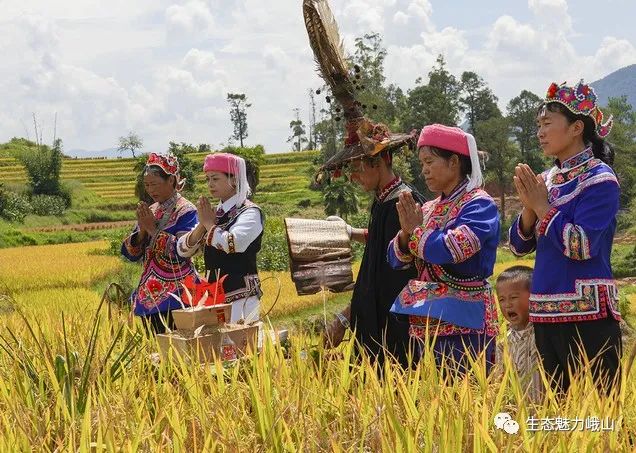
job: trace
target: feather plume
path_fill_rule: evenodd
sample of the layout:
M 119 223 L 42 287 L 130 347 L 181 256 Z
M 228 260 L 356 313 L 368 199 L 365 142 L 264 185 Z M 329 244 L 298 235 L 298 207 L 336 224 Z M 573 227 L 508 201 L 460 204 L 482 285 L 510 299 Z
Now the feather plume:
M 334 96 L 343 107 L 345 119 L 351 120 L 363 117 L 360 104 L 354 97 L 355 89 L 351 80 L 343 44 L 336 21 L 329 7 L 327 0 L 303 0 L 303 15 L 310 42 L 320 74 L 331 90 Z

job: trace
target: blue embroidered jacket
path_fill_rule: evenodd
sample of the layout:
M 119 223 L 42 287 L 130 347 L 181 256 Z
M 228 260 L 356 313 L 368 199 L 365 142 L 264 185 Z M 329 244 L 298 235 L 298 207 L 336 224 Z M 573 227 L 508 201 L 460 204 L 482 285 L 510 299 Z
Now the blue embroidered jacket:
M 530 235 L 526 236 L 520 229 L 518 216 L 511 226 L 509 234 L 509 247 L 515 255 L 521 256 L 536 250 L 536 259 L 530 301 L 530 320 L 535 323 L 546 322 L 573 322 L 605 318 L 611 313 L 614 318 L 620 319 L 617 288 L 612 273 L 610 259 L 619 203 L 619 187 L 617 179 L 611 168 L 593 155 L 592 148 L 588 148 L 544 173 L 548 192 L 548 200 L 552 208 L 543 219 L 538 220 Z
M 486 279 L 493 274 L 500 229 L 498 210 L 492 198 L 482 189 L 466 190 L 467 179 L 447 197 L 434 199 L 423 206 L 423 225 L 414 230 L 409 243 L 409 252 L 400 250 L 398 236 L 388 246 L 388 260 L 393 268 L 409 267 L 414 260 L 419 272 L 419 279 L 410 281 L 395 301 L 391 311 L 411 315 L 411 336 L 423 336 L 427 325 L 431 334 L 448 335 L 476 333 L 497 334 L 497 316 L 492 290 Z
M 174 309 L 181 308 L 181 304 L 171 293 L 180 297 L 182 290 L 181 282 L 189 275 L 193 275 L 198 281 L 198 276 L 190 258 L 183 258 L 177 252 L 177 241 L 180 236 L 192 230 L 198 222 L 196 207 L 178 193 L 176 199 L 167 201 L 162 204 L 154 203 L 150 207 L 158 221 L 165 214 L 169 216 L 163 229 L 156 233 L 155 239 L 152 243 L 148 237 L 142 242 L 138 240 L 139 227 L 137 224 L 133 231 L 124 241 L 121 248 L 121 252 L 124 257 L 133 262 L 142 260 L 143 268 L 138 288 L 132 293 L 131 298 L 136 315 L 145 316 Z

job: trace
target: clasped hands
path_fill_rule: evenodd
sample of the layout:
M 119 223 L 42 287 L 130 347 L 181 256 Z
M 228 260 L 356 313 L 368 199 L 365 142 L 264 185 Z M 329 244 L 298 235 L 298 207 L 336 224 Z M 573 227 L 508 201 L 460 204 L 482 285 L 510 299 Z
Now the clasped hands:
M 550 205 L 548 201 L 548 190 L 542 174 L 536 175 L 527 164 L 518 164 L 515 169 L 515 173 L 513 180 L 517 193 L 526 213 L 539 219 L 542 219 L 550 209 Z
M 155 234 L 156 232 L 157 225 L 154 213 L 151 210 L 146 202 L 142 201 L 138 203 L 136 210 L 136 216 L 141 234 L 151 236 Z
M 400 245 L 401 249 L 406 249 L 409 238 L 416 228 L 422 225 L 423 221 L 423 215 L 420 203 L 416 203 L 411 193 L 409 192 L 402 192 L 399 196 L 399 200 L 396 205 L 401 228 L 399 235 Z
M 199 221 L 208 231 L 216 225 L 216 208 L 213 208 L 207 197 L 204 196 L 200 196 L 196 204 L 198 217 Z

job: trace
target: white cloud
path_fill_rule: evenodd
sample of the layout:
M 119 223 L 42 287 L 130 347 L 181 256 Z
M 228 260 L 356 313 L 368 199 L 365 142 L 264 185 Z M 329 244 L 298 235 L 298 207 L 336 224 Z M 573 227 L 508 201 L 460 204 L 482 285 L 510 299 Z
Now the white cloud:
M 589 57 L 589 64 L 593 69 L 591 76 L 595 78 L 604 76 L 608 73 L 636 62 L 636 48 L 633 44 L 626 40 L 609 36 L 604 38 L 601 45 L 592 57 Z
M 417 17 L 418 21 L 418 25 L 423 25 L 426 30 L 432 30 L 434 27 L 431 20 L 431 16 L 433 12 L 432 6 L 429 0 L 412 0 L 408 6 L 407 11 Z M 423 21 L 421 24 L 419 21 Z
M 528 0 L 528 7 L 533 14 L 541 20 L 543 27 L 554 33 L 560 32 L 567 33 L 572 32 L 572 20 L 568 10 L 568 5 L 566 0 Z
M 288 149 L 289 124 L 295 107 L 300 107 L 303 118 L 307 118 L 308 88 L 320 85 L 297 0 L 149 0 L 104 2 L 99 0 L 42 2 L 38 0 L 8 0 L 0 13 L 0 54 L 4 56 L 0 71 L 0 93 L 4 104 L 12 107 L 0 112 L 0 142 L 32 128 L 31 112 L 36 112 L 47 134 L 51 135 L 54 113 L 58 113 L 58 135 L 64 139 L 67 148 L 101 149 L 114 146 L 117 137 L 133 129 L 144 138 L 147 149 L 165 149 L 169 140 L 216 144 L 227 141 L 231 128 L 226 97 L 227 92 L 245 93 L 253 106 L 248 110 L 249 144 L 262 142 L 271 153 Z M 585 47 L 573 30 L 578 21 L 577 10 L 570 11 L 566 0 L 527 0 L 528 18 L 521 20 L 512 8 L 475 29 L 465 28 L 451 17 L 447 21 L 434 14 L 431 0 L 329 0 L 349 52 L 355 37 L 374 31 L 382 32 L 388 52 L 386 63 L 387 80 L 408 90 L 418 76 L 425 79 L 440 52 L 445 56 L 450 71 L 457 75 L 471 69 L 483 76 L 504 104 L 524 88 L 541 94 L 551 81 L 593 80 L 623 66 L 636 62 L 635 44 L 618 33 L 588 34 Z
M 204 35 L 215 26 L 215 20 L 208 6 L 205 2 L 198 0 L 191 0 L 183 5 L 175 4 L 168 7 L 165 12 L 166 22 L 169 36 L 176 34 L 177 36 Z
M 393 19 L 393 23 L 399 25 L 404 25 L 408 23 L 410 16 L 401 11 L 398 11 L 394 14 Z

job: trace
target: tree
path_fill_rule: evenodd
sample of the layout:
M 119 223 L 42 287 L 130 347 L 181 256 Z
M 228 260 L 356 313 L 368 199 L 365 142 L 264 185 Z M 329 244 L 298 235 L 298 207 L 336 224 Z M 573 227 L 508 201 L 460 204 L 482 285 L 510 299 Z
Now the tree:
M 230 117 L 234 128 L 233 133 L 230 137 L 230 140 L 238 140 L 242 149 L 244 146 L 244 140 L 248 137 L 247 108 L 251 107 L 251 104 L 247 103 L 247 98 L 245 94 L 229 93 L 227 95 L 227 100 L 230 105 Z
M 358 209 L 359 199 L 354 184 L 342 178 L 332 180 L 324 187 L 323 194 L 323 201 L 326 215 L 338 215 L 346 220 L 348 215 L 357 213 Z
M 291 142 L 293 145 L 293 151 L 301 151 L 303 143 L 307 143 L 306 133 L 304 124 L 300 118 L 299 109 L 295 108 L 294 110 L 296 119 L 290 122 L 289 126 L 292 131 L 292 135 L 288 138 L 287 143 Z
M 420 129 L 423 125 L 435 123 L 453 126 L 457 124 L 459 117 L 459 98 L 461 87 L 457 79 L 446 70 L 444 57 L 439 54 L 436 64 L 428 74 L 429 80 L 428 84 L 424 85 L 421 78 L 416 79 L 416 87 L 408 91 L 406 108 L 403 112 L 403 125 L 405 129 Z
M 137 158 L 135 152 L 143 147 L 143 141 L 134 131 L 130 131 L 127 136 L 123 136 L 119 137 L 118 142 L 118 150 L 120 154 L 124 151 L 129 150 L 132 154 L 133 158 Z
M 25 167 L 29 182 L 30 190 L 33 195 L 60 195 L 67 198 L 67 194 L 64 194 L 60 183 L 60 176 L 63 156 L 62 151 L 62 140 L 57 138 L 54 145 L 51 149 L 48 145 L 39 145 L 34 148 L 25 148 L 19 156 L 19 159 Z M 70 198 L 66 201 L 70 204 Z
M 316 124 L 315 129 L 315 136 L 317 145 L 320 145 L 321 154 L 318 163 L 324 163 L 340 149 L 344 139 L 344 130 L 341 113 L 337 110 L 341 108 L 337 106 L 332 102 L 327 104 L 327 106 L 320 109 L 321 117 L 321 121 Z M 325 86 L 322 90 L 329 91 Z
M 212 151 L 211 145 L 203 143 L 201 144 L 199 144 L 196 152 L 201 153 L 211 153 Z
M 308 91 L 310 101 L 309 104 L 309 128 L 307 150 L 314 150 L 317 148 L 316 139 L 316 105 L 314 91 L 311 87 Z
M 387 52 L 383 45 L 382 36 L 378 33 L 371 33 L 355 39 L 354 48 L 354 54 L 350 60 L 351 66 L 355 69 L 354 78 L 357 87 L 356 98 L 362 105 L 366 115 L 373 120 L 381 122 L 391 126 L 395 126 L 396 110 L 392 102 L 390 90 L 394 96 L 397 92 L 397 88 L 393 86 L 385 87 L 384 64 Z
M 613 115 L 614 123 L 609 139 L 615 150 L 615 160 L 614 167 L 621 185 L 621 206 L 626 209 L 633 201 L 636 196 L 636 112 L 628 102 L 626 96 L 622 96 L 615 98 L 609 98 L 607 107 L 603 111 L 605 119 L 609 118 L 609 114 Z
M 468 131 L 474 135 L 476 132 L 476 127 L 477 123 L 496 117 L 502 116 L 497 104 L 498 99 L 479 75 L 470 71 L 462 72 L 461 81 L 462 95 L 459 100 L 460 106 L 466 114 L 468 122 Z
M 520 95 L 510 100 L 507 107 L 507 116 L 511 126 L 511 130 L 519 147 L 521 155 L 521 160 L 532 168 L 535 174 L 544 170 L 544 162 L 541 156 L 539 142 L 536 133 L 537 129 L 536 124 L 537 110 L 542 101 L 540 97 L 529 91 L 523 90 Z
M 495 117 L 478 123 L 476 139 L 479 148 L 488 153 L 488 162 L 486 168 L 486 179 L 495 182 L 501 190 L 500 199 L 501 221 L 506 223 L 506 192 L 512 188 L 512 181 L 514 174 L 514 169 L 519 159 L 519 151 L 509 139 L 510 135 L 510 125 L 508 119 L 501 117 Z

